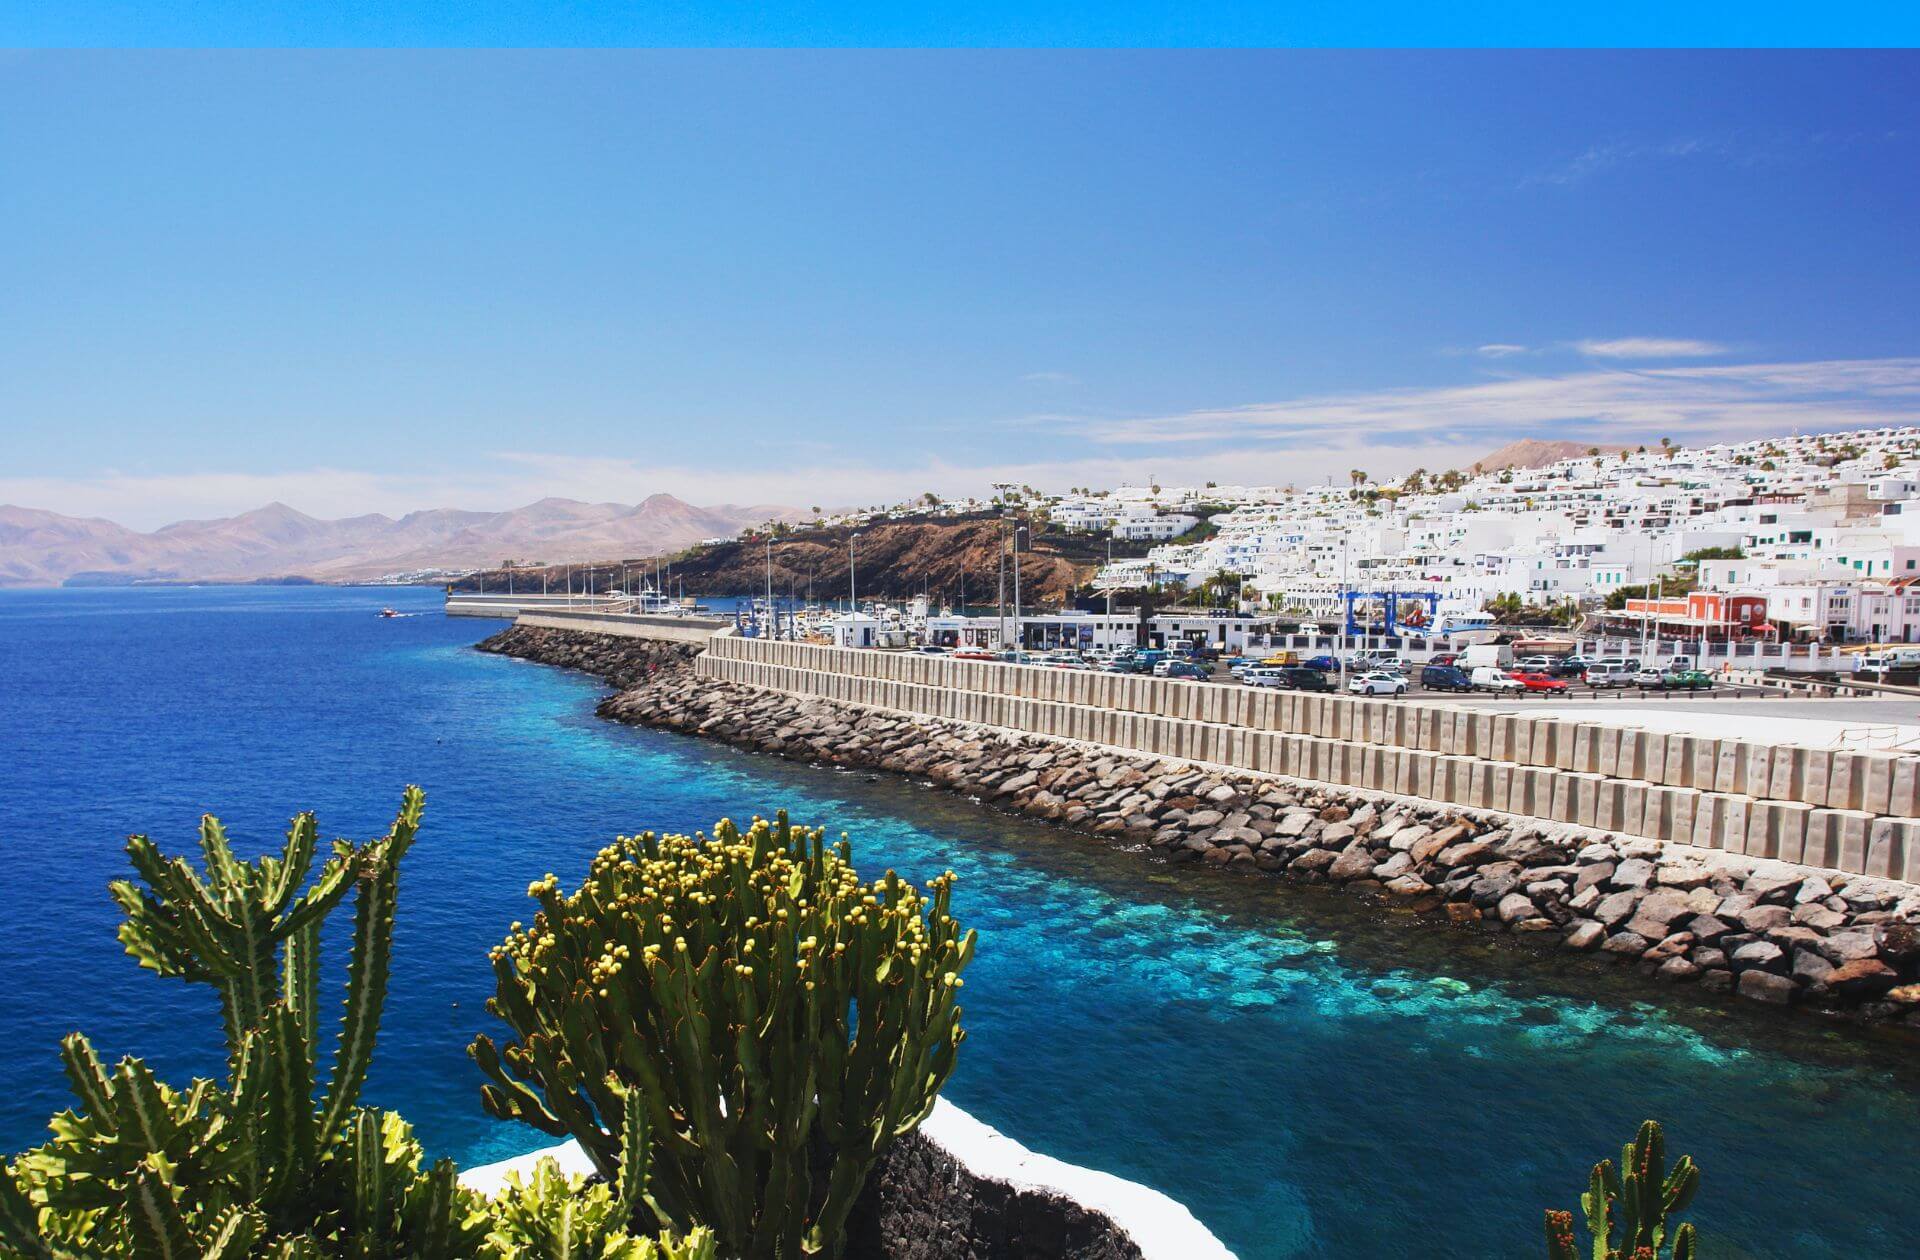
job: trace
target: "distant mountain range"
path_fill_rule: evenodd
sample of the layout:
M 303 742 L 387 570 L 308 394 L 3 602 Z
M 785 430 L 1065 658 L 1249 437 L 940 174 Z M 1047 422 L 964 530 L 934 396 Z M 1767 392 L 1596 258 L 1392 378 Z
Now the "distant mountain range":
M 776 518 L 799 519 L 797 509 L 769 505 L 696 507 L 670 495 L 656 494 L 635 505 L 549 498 L 511 511 L 424 510 L 396 519 L 378 514 L 323 521 L 278 503 L 225 519 L 178 522 L 145 534 L 99 518 L 77 518 L 37 509 L 0 505 L 0 586 L 147 581 L 253 581 L 300 578 L 322 581 L 355 581 L 420 570 L 485 568 L 509 559 L 532 562 L 642 557 L 673 552 L 705 539 L 732 536 L 744 527 Z

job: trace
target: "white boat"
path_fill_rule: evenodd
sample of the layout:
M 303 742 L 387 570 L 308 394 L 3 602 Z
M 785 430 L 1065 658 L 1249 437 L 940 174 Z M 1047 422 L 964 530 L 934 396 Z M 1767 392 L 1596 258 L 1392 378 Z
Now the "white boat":
M 1445 642 L 1452 649 L 1496 642 L 1502 630 L 1488 615 L 1480 613 L 1451 612 L 1439 614 L 1429 638 L 1433 640 Z

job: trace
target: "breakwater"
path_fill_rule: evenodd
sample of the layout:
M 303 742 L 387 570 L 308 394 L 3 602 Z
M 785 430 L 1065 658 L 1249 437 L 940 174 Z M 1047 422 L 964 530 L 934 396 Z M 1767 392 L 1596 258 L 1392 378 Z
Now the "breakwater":
M 1920 881 L 1920 757 L 1900 753 L 1814 749 L 1744 737 L 1736 722 L 1703 720 L 1698 729 L 1672 733 L 1568 715 L 1498 712 L 1467 705 L 1194 684 L 1177 680 L 751 639 L 723 633 L 714 637 L 696 667 L 708 676 L 754 687 L 1123 748 L 1152 755 L 1283 774 L 1728 852 L 1892 879 Z
M 1107 839 L 1154 860 L 1202 865 L 1235 874 L 1325 885 L 1459 925 L 1634 968 L 1653 982 L 1688 982 L 1762 1003 L 1920 1030 L 1920 896 L 1914 886 L 1444 803 L 1175 759 L 754 687 L 703 675 L 691 647 L 522 626 L 489 639 L 483 649 L 626 681 L 597 710 L 614 720 L 695 734 L 795 760 L 908 775 L 1003 809 Z

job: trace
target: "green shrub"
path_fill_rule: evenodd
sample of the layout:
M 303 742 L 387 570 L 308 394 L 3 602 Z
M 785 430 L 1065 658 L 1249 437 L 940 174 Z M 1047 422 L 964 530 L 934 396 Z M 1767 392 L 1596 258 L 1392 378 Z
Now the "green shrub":
M 662 1228 L 712 1227 L 722 1254 L 740 1260 L 838 1253 L 847 1216 L 880 1153 L 927 1116 L 964 1040 L 957 996 L 975 941 L 949 914 L 950 874 L 934 880 L 926 897 L 891 873 L 870 885 L 857 878 L 846 843 L 826 846 L 820 831 L 792 827 L 783 815 L 742 832 L 723 819 L 713 835 L 625 837 L 597 855 L 579 892 L 563 897 L 552 875 L 529 888 L 542 907 L 530 927 L 516 929 L 493 955 L 498 986 L 489 1006 L 514 1032 L 504 1048 L 482 1035 L 471 1050 L 489 1079 L 483 1098 L 491 1113 L 576 1138 L 604 1175 L 614 1176 L 623 1152 L 616 1122 L 627 1095 L 644 1104 L 651 1134 L 651 1206 Z

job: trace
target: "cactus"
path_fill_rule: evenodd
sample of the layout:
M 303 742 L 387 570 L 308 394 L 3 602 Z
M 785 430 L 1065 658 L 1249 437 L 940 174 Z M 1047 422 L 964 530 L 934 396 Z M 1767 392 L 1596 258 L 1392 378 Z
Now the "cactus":
M 1699 1186 L 1699 1171 L 1690 1156 L 1679 1157 L 1670 1172 L 1665 1165 L 1664 1135 L 1656 1121 L 1644 1121 L 1635 1138 L 1623 1147 L 1618 1172 L 1611 1161 L 1601 1161 L 1591 1172 L 1588 1191 L 1582 1195 L 1581 1204 L 1590 1237 L 1593 1260 L 1694 1260 L 1697 1242 L 1694 1226 L 1673 1221 L 1690 1203 Z M 1578 1260 L 1571 1212 L 1550 1210 L 1545 1214 L 1549 1260 Z
M 928 898 L 890 872 L 872 885 L 858 880 L 846 841 L 828 847 L 819 830 L 792 827 L 783 813 L 742 833 L 723 819 L 713 837 L 645 834 L 620 840 L 597 855 L 579 892 L 562 897 L 551 874 L 528 889 L 542 906 L 530 928 L 516 927 L 493 955 L 497 985 L 489 1006 L 516 1038 L 501 1048 L 483 1034 L 470 1048 L 487 1079 L 482 1100 L 491 1114 L 576 1138 L 602 1174 L 612 1180 L 623 1167 L 620 1117 L 631 1106 L 643 1109 L 650 1152 L 646 1204 L 658 1229 L 710 1226 L 721 1254 L 740 1260 L 839 1254 L 848 1213 L 882 1150 L 923 1121 L 952 1069 L 963 1034 L 957 997 L 975 941 L 949 914 L 951 874 L 932 880 Z
M 622 1159 L 617 1181 L 588 1186 L 583 1178 L 566 1176 L 551 1157 L 537 1161 L 530 1180 L 523 1183 L 517 1174 L 509 1174 L 506 1187 L 493 1205 L 496 1224 L 487 1241 L 502 1260 L 715 1260 L 712 1231 L 697 1227 L 683 1240 L 665 1234 L 656 1240 L 629 1232 L 637 1210 L 647 1201 L 649 1146 L 645 1105 L 615 1082 L 608 1086 L 623 1097 Z
M 211 985 L 219 993 L 230 1058 L 226 1084 L 197 1080 L 184 1092 L 168 1089 L 136 1058 L 107 1071 L 89 1043 L 77 1034 L 62 1043 L 67 1075 L 82 1109 L 53 1119 L 53 1141 L 23 1156 L 0 1187 L 0 1250 L 38 1259 L 68 1254 L 231 1260 L 263 1254 L 276 1260 L 467 1257 L 476 1254 L 488 1224 L 477 1196 L 459 1188 L 449 1160 L 421 1172 L 422 1151 L 399 1116 L 358 1107 L 384 1005 L 400 864 L 418 828 L 424 796 L 410 786 L 387 836 L 360 846 L 338 841 L 316 879 L 302 891 L 316 856 L 317 827 L 311 813 L 295 817 L 280 855 L 246 863 L 235 858 L 218 819 L 203 817 L 200 835 L 205 875 L 138 835 L 128 842 L 129 857 L 146 887 L 118 880 L 111 890 L 126 916 L 118 934 L 130 955 L 159 974 Z M 351 892 L 356 900 L 344 1006 L 331 1067 L 322 1086 L 318 1006 L 319 946 L 323 921 Z

